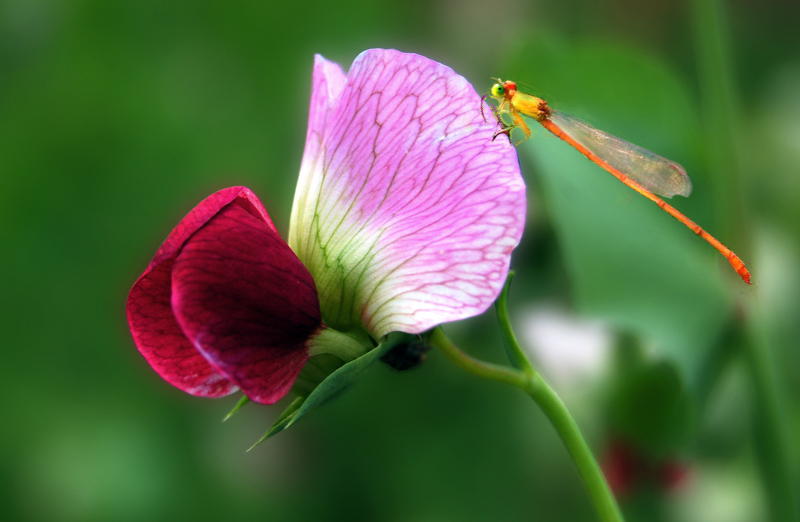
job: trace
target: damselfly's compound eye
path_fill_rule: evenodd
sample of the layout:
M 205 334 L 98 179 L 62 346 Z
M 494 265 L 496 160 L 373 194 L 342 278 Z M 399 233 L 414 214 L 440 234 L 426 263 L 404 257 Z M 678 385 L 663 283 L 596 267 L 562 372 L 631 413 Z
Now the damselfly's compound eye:
M 504 96 L 505 92 L 505 88 L 501 84 L 497 83 L 496 82 L 491 89 L 491 93 L 493 97 L 500 98 Z

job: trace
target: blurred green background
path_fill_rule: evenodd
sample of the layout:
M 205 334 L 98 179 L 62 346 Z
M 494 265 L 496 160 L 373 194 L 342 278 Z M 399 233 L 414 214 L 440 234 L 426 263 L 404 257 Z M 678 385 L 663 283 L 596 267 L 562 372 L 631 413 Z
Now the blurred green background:
M 4 520 L 83 521 L 194 520 L 385 520 L 389 521 L 592 520 L 591 508 L 566 451 L 533 403 L 516 391 L 466 375 L 434 352 L 420 368 L 400 374 L 381 364 L 343 398 L 246 454 L 282 409 L 250 405 L 224 425 L 219 422 L 238 397 L 212 401 L 187 396 L 160 380 L 136 351 L 128 332 L 123 307 L 128 290 L 172 227 L 203 197 L 223 187 L 242 184 L 255 190 L 285 233 L 303 147 L 314 52 L 347 66 L 361 50 L 390 46 L 445 62 L 484 92 L 494 76 L 514 79 L 555 106 L 683 164 L 694 180 L 694 195 L 674 204 L 742 256 L 755 275 L 748 289 L 716 252 L 686 229 L 541 129 L 518 150 L 529 189 L 529 226 L 515 257 L 511 310 L 517 333 L 570 407 L 600 459 L 619 444 L 638 453 L 634 485 L 621 500 L 628 520 L 730 521 L 797 520 L 800 424 L 800 274 L 800 33 L 800 3 L 784 0 L 757 2 L 514 1 L 310 2 L 212 2 L 0 0 L 0 324 L 2 423 L 0 430 L 0 517 Z M 447 328 L 467 352 L 499 363 L 504 359 L 498 330 L 492 313 Z M 668 488 L 655 470 L 666 461 L 688 470 L 677 487 Z M 578 335 L 589 320 L 609 354 Z M 557 348 L 566 338 L 574 351 Z

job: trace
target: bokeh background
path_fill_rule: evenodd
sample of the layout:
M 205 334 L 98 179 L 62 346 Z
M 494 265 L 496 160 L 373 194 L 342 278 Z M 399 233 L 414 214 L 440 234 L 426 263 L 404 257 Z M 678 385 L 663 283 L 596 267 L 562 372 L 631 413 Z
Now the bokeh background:
M 212 401 L 188 397 L 160 380 L 137 353 L 127 330 L 123 308 L 127 292 L 169 230 L 203 197 L 223 187 L 246 184 L 258 194 L 285 233 L 304 142 L 314 52 L 347 66 L 366 47 L 393 47 L 426 55 L 454 68 L 484 92 L 495 77 L 511 78 L 552 105 L 683 164 L 694 180 L 695 194 L 674 204 L 742 256 L 754 273 L 754 287 L 745 287 L 719 255 L 692 233 L 539 128 L 518 150 L 529 189 L 529 225 L 513 260 L 512 321 L 536 363 L 565 400 L 615 482 L 628 520 L 731 521 L 797 520 L 800 395 L 800 204 L 800 4 L 794 1 L 521 1 L 449 0 L 398 2 L 101 1 L 0 0 L 0 436 L 0 519 L 40 521 L 239 520 L 458 521 L 509 520 L 592 520 L 593 512 L 567 454 L 535 404 L 517 391 L 464 374 L 435 352 L 416 370 L 399 373 L 381 364 L 347 395 L 250 452 L 245 452 L 279 414 L 281 407 L 249 406 L 223 425 L 219 422 L 238 397 Z M 450 336 L 476 357 L 503 362 L 500 335 L 492 313 L 447 328 Z

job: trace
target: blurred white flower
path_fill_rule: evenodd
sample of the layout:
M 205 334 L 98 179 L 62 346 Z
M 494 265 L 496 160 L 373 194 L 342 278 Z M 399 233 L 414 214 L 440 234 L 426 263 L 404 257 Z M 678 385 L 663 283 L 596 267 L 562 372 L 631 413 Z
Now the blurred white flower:
M 551 305 L 544 305 L 525 310 L 518 324 L 522 325 L 522 339 L 524 346 L 534 359 L 534 365 L 540 370 L 544 377 L 560 387 L 574 387 L 593 380 L 607 369 L 613 341 L 612 333 L 607 324 L 599 320 L 584 319 Z

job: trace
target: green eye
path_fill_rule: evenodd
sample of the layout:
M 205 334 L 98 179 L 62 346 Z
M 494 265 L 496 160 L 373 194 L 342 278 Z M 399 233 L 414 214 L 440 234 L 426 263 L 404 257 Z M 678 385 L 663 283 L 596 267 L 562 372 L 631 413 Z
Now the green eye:
M 503 86 L 499 84 L 494 84 L 491 90 L 491 92 L 492 96 L 497 97 L 502 97 L 504 94 L 505 90 Z

